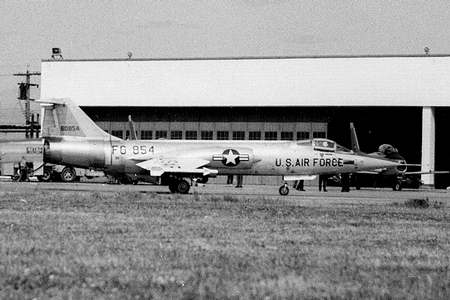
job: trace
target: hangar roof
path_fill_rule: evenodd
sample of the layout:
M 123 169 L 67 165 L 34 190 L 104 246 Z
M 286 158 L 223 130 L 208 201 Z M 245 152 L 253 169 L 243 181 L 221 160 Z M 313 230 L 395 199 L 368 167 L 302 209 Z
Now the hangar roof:
M 57 60 L 42 60 L 41 77 L 41 98 L 60 98 L 69 97 L 82 106 L 190 106 L 197 107 L 249 106 L 450 106 L 450 55 L 422 56 L 356 56 L 300 57 L 249 57 L 215 58 L 169 58 L 147 59 Z

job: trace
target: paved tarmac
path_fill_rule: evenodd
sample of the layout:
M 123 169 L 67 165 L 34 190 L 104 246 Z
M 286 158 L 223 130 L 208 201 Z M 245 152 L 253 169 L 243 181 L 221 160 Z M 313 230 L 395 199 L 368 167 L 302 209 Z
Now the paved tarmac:
M 414 198 L 427 198 L 442 201 L 450 204 L 450 191 L 444 190 L 420 189 L 414 189 L 398 191 L 393 191 L 387 188 L 363 188 L 360 190 L 352 190 L 347 193 L 341 193 L 339 187 L 328 187 L 328 192 L 319 192 L 316 187 L 305 187 L 308 189 L 302 192 L 291 188 L 288 196 L 280 196 L 278 192 L 279 186 L 271 185 L 247 185 L 242 188 L 237 188 L 233 185 L 206 184 L 191 188 L 190 194 L 197 193 L 203 195 L 225 195 L 246 196 L 250 197 L 259 196 L 271 198 L 277 197 L 281 199 L 291 200 L 300 199 L 328 199 L 334 201 L 341 199 L 348 199 L 356 202 L 361 201 L 379 200 L 389 202 L 399 200 L 404 200 Z M 0 181 L 0 191 L 8 192 L 21 192 L 28 191 L 32 193 L 39 191 L 46 191 L 83 192 L 132 192 L 164 194 L 170 194 L 167 186 L 161 186 L 149 184 L 126 185 L 99 183 L 62 183 L 22 182 Z

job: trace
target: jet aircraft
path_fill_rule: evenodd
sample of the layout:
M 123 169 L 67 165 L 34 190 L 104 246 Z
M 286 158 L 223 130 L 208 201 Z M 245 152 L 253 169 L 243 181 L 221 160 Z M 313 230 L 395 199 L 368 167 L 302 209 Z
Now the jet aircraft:
M 358 171 L 394 167 L 399 163 L 388 160 L 360 155 L 344 150 L 333 141 L 326 139 L 317 139 L 301 141 L 291 141 L 179 140 L 124 140 L 108 134 L 99 127 L 74 103 L 69 99 L 60 99 L 40 100 L 42 107 L 42 135 L 44 139 L 44 162 L 80 167 L 95 168 L 117 178 L 127 177 L 134 181 L 151 181 L 156 179 L 161 184 L 167 185 L 172 193 L 188 193 L 190 188 L 189 179 L 205 181 L 210 177 L 221 175 L 278 175 L 283 177 L 284 183 L 279 189 L 280 195 L 286 195 L 290 192 L 286 181 L 297 180 L 313 175 L 324 174 L 351 173 Z
M 400 165 L 381 168 L 374 170 L 357 171 L 358 174 L 371 174 L 379 176 L 382 178 L 386 178 L 390 183 L 394 191 L 400 191 L 402 188 L 404 183 L 409 182 L 418 182 L 411 177 L 411 176 L 423 174 L 442 174 L 449 173 L 449 171 L 407 171 L 407 167 L 420 167 L 420 164 L 407 164 L 405 158 L 399 154 L 398 150 L 389 144 L 383 144 L 379 146 L 377 152 L 365 153 L 361 151 L 358 140 L 355 127 L 353 122 L 350 122 L 350 128 L 352 149 L 354 153 L 361 155 L 365 155 L 369 157 L 387 159 L 393 162 L 396 162 Z M 420 186 L 420 183 L 415 184 Z M 355 184 L 358 185 L 357 181 Z

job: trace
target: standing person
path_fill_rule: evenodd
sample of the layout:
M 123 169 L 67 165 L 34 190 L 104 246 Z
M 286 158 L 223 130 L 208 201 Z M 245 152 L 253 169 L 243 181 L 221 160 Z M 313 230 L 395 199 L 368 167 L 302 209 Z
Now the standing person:
M 328 175 L 322 174 L 320 175 L 319 176 L 319 191 L 321 191 L 323 187 L 323 191 L 326 192 L 327 192 L 326 186 L 327 188 L 327 183 Z
M 349 192 L 350 190 L 350 184 L 349 173 L 342 173 L 341 176 L 341 183 L 342 189 L 341 187 L 341 192 Z
M 29 181 L 28 174 L 28 172 L 27 163 L 25 158 L 24 155 L 19 163 L 20 181 Z
M 236 176 L 237 178 L 237 183 L 236 188 L 242 188 L 243 186 L 243 175 L 238 175 Z
M 356 190 L 360 190 L 361 187 L 359 181 L 358 174 L 356 173 L 352 173 L 351 176 L 352 181 L 355 186 Z
M 297 180 L 296 182 L 295 180 L 293 187 L 298 190 L 301 191 L 305 191 L 304 188 L 304 180 Z
M 233 175 L 228 175 L 227 178 L 227 184 L 233 184 Z

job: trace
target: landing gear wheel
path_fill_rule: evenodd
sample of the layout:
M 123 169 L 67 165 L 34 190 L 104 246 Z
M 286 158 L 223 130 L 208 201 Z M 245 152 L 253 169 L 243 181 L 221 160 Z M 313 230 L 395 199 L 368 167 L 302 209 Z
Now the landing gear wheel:
M 401 182 L 397 181 L 399 182 L 395 182 L 393 186 L 393 190 L 396 191 L 400 191 L 402 190 L 402 186 Z
M 190 184 L 185 180 L 184 179 L 179 181 L 176 184 L 176 188 L 177 192 L 182 194 L 186 194 L 188 193 L 190 188 Z
M 76 180 L 76 174 L 75 170 L 71 167 L 65 167 L 62 171 L 60 175 L 63 182 L 72 182 Z
M 289 194 L 289 189 L 287 185 L 282 185 L 279 189 L 279 193 L 280 195 L 285 196 Z
M 208 177 L 201 177 L 197 179 L 197 183 L 204 184 L 206 184 L 208 181 Z
M 125 175 L 119 179 L 119 183 L 122 184 L 131 184 L 132 182 L 132 180 L 126 175 Z

